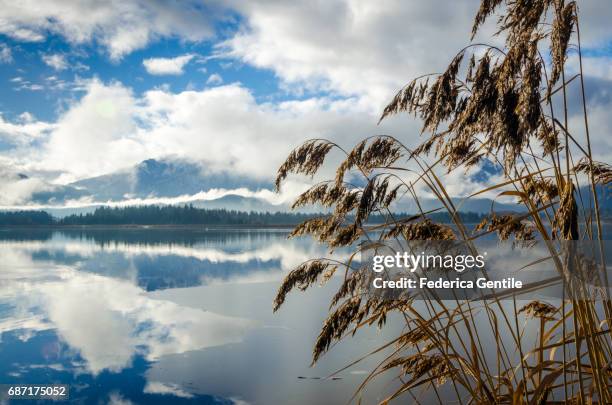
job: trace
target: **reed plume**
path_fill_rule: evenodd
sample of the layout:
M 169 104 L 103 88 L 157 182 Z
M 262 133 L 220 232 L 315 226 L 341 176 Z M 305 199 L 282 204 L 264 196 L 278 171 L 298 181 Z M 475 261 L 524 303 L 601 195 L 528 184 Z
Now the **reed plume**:
M 595 297 L 568 280 L 569 268 L 576 265 L 592 278 L 605 279 L 599 268 L 580 256 L 571 243 L 586 240 L 604 249 L 599 193 L 612 182 L 612 167 L 593 159 L 584 90 L 578 4 L 570 0 L 482 0 L 473 23 L 472 38 L 492 15 L 499 13 L 497 34 L 505 39 L 503 48 L 472 43 L 453 56 L 445 72 L 418 77 L 399 90 L 382 112 L 381 121 L 395 114 L 409 114 L 422 122 L 422 142 L 411 150 L 399 139 L 388 135 L 369 137 L 347 152 L 329 140 L 313 139 L 292 152 L 277 173 L 277 190 L 289 174 L 314 175 L 322 167 L 329 152 L 334 148 L 345 154 L 334 178 L 316 185 L 299 196 L 293 207 L 312 205 L 329 208 L 329 215 L 305 221 L 294 229 L 291 236 L 312 235 L 332 249 L 343 247 L 354 250 L 350 260 L 342 263 L 316 258 L 299 266 L 285 277 L 273 305 L 278 311 L 292 288 L 304 289 L 342 269 L 345 274 L 314 347 L 314 363 L 336 342 L 372 324 L 383 328 L 393 313 L 405 325 L 401 334 L 381 348 L 393 348 L 358 388 L 353 399 L 358 399 L 369 382 L 382 374 L 396 373 L 399 384 L 382 403 L 401 397 L 415 402 L 421 390 L 430 391 L 437 402 L 536 404 L 551 403 L 612 403 L 612 344 L 610 332 L 612 305 L 606 290 Z M 518 308 L 516 296 L 503 304 L 496 295 L 475 304 L 459 300 L 452 302 L 428 298 L 418 307 L 410 296 L 387 299 L 370 295 L 364 288 L 365 272 L 355 271 L 354 255 L 391 240 L 399 242 L 457 240 L 468 244 L 494 232 L 499 241 L 510 240 L 525 247 L 542 241 L 559 276 L 550 282 L 568 282 L 567 289 L 555 305 L 537 299 Z M 450 197 L 438 175 L 440 171 L 464 170 L 485 160 L 496 164 L 505 179 L 474 194 L 497 193 L 499 197 L 517 198 L 517 213 L 492 212 L 472 230 L 460 218 L 455 200 Z M 417 189 L 427 189 L 449 214 L 453 224 L 436 224 L 424 210 L 405 218 L 393 212 L 394 203 L 411 197 L 420 208 Z M 581 103 L 584 113 L 584 136 L 568 127 L 568 103 Z M 568 80 L 565 76 L 568 49 L 574 49 L 581 65 L 579 74 Z M 372 225 L 367 221 L 373 212 L 387 219 L 383 225 Z M 581 89 L 581 99 L 569 99 L 570 84 Z M 416 177 L 406 177 L 408 161 L 420 169 Z M 535 342 L 527 342 L 526 332 L 537 331 Z M 363 187 L 347 180 L 359 176 Z M 484 340 L 495 344 L 484 349 Z M 475 327 L 485 321 L 487 328 Z

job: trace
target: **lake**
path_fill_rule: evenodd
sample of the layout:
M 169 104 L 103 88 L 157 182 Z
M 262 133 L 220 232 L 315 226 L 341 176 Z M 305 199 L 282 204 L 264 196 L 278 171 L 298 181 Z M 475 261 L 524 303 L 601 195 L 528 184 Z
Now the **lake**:
M 70 388 L 70 402 L 119 405 L 134 404 L 346 404 L 356 389 L 387 351 L 344 369 L 348 364 L 391 340 L 405 323 L 390 316 L 385 329 L 368 328 L 335 346 L 314 367 L 310 367 L 312 348 L 327 312 L 331 297 L 341 283 L 340 273 L 323 287 L 314 286 L 304 293 L 294 291 L 277 314 L 272 313 L 272 301 L 284 276 L 297 265 L 310 258 L 328 256 L 324 246 L 305 238 L 287 240 L 288 230 L 270 229 L 111 228 L 78 230 L 34 229 L 0 229 L 0 384 L 67 384 Z M 501 247 L 494 243 L 488 253 L 501 255 L 501 269 L 518 268 L 517 261 L 532 262 L 530 250 Z M 376 403 L 392 392 L 398 383 L 392 373 L 368 386 L 362 403 Z M 475 322 L 483 337 L 483 347 L 495 347 L 495 341 L 484 332 L 491 331 L 483 310 Z M 532 342 L 538 331 L 527 326 L 522 340 Z M 502 303 L 512 314 L 512 301 Z M 502 339 L 511 345 L 510 334 L 503 334 Z M 516 302 L 521 306 L 537 296 Z M 345 252 L 338 251 L 337 258 L 347 257 Z M 606 238 L 610 238 L 610 227 L 606 227 Z M 447 385 L 439 393 L 444 398 Z M 427 404 L 428 395 L 419 398 Z
M 336 276 L 326 287 L 291 294 L 283 308 L 277 314 L 272 314 L 272 300 L 284 275 L 303 260 L 325 254 L 325 248 L 307 239 L 287 240 L 287 230 L 175 229 L 23 230 L 0 230 L 0 383 L 69 384 L 71 403 L 147 404 L 165 403 L 236 404 L 279 404 L 346 403 L 374 364 L 376 359 L 369 359 L 337 374 L 333 380 L 325 377 L 388 340 L 381 331 L 372 328 L 337 346 L 314 367 L 310 367 L 312 348 L 328 309 L 329 299 L 341 280 Z M 389 381 L 381 380 L 369 387 L 365 403 L 381 400 L 384 392 L 389 392 Z M 392 326 L 383 333 L 393 333 Z

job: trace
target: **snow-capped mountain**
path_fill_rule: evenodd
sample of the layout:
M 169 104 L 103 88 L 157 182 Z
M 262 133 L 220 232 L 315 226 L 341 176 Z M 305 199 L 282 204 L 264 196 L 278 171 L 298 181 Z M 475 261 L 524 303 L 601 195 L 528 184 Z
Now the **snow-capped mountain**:
M 182 160 L 165 160 L 148 159 L 129 169 L 109 174 L 78 181 L 69 185 L 78 189 L 84 190 L 96 201 L 118 201 L 129 198 L 174 197 L 185 195 L 190 195 L 216 188 L 233 189 L 244 187 L 253 190 L 264 188 L 271 189 L 271 182 L 251 180 L 242 176 L 236 176 L 225 173 L 208 173 L 205 168 L 195 163 Z

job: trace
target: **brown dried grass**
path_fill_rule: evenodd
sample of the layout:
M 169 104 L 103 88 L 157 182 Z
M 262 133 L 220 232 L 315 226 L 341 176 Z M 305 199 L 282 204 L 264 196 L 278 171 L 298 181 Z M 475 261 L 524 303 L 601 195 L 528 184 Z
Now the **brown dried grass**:
M 596 184 L 610 184 L 612 177 L 610 165 L 592 160 L 586 110 L 584 119 L 586 138 L 581 146 L 567 127 L 567 86 L 564 69 L 569 42 L 576 39 L 581 61 L 578 10 L 575 1 L 553 0 L 482 0 L 475 19 L 472 34 L 493 14 L 501 12 L 497 24 L 506 41 L 503 49 L 479 44 L 466 47 L 453 57 L 445 73 L 417 78 L 399 91 L 384 110 L 380 120 L 399 113 L 408 113 L 422 120 L 425 141 L 413 151 L 391 136 L 371 137 L 355 145 L 337 169 L 335 179 L 315 185 L 296 200 L 294 207 L 315 204 L 333 208 L 328 216 L 309 220 L 295 227 L 292 236 L 311 234 L 331 248 L 350 247 L 364 238 L 377 245 L 388 240 L 461 240 L 468 242 L 495 231 L 499 239 L 527 243 L 536 239 L 544 241 L 562 280 L 572 262 L 585 262 L 562 242 L 583 239 L 602 241 Z M 331 302 L 330 311 L 313 349 L 314 363 L 336 342 L 371 324 L 383 327 L 390 313 L 398 313 L 405 323 L 405 332 L 376 351 L 396 347 L 364 381 L 354 398 L 379 374 L 395 372 L 401 385 L 383 403 L 405 395 L 416 401 L 418 390 L 433 390 L 439 402 L 537 404 L 549 403 L 612 403 L 612 346 L 610 332 L 612 305 L 607 294 L 595 299 L 577 287 L 556 306 L 538 300 L 511 310 L 494 297 L 479 303 L 426 301 L 425 310 L 416 308 L 411 298 L 386 300 L 364 294 L 363 272 L 349 271 L 354 262 L 333 262 L 328 259 L 312 259 L 292 271 L 283 282 L 273 305 L 277 311 L 293 288 L 304 290 L 320 280 L 326 282 L 337 269 L 345 269 L 345 278 Z M 494 212 L 470 233 L 436 172 L 442 164 L 449 172 L 477 164 L 483 157 L 500 164 L 506 180 L 481 192 L 499 190 L 501 195 L 516 196 L 529 213 L 520 216 Z M 331 149 L 345 150 L 329 141 L 316 138 L 293 151 L 279 170 L 276 185 L 278 189 L 290 173 L 312 176 L 320 169 Z M 396 218 L 389 207 L 400 198 L 418 198 L 414 188 L 425 184 L 452 216 L 454 228 L 433 222 L 424 212 L 408 218 Z M 587 208 L 575 194 L 580 185 L 590 184 L 596 206 Z M 379 236 L 374 241 L 366 222 L 372 213 L 386 214 L 387 223 L 375 227 Z M 401 162 L 412 160 L 421 170 L 417 179 L 403 179 Z M 533 321 L 539 324 L 537 342 L 527 343 L 523 334 Z M 365 187 L 352 187 L 345 180 L 349 173 L 364 178 Z M 563 112 L 555 111 L 551 97 L 563 95 Z M 440 397 L 438 387 L 448 384 L 455 398 Z M 483 310 L 489 329 L 476 328 L 476 319 Z M 497 346 L 485 350 L 481 340 L 489 333 Z M 465 57 L 475 45 L 486 48 L 482 56 Z M 583 213 L 586 232 L 579 233 L 579 212 Z M 552 59 L 549 65 L 541 56 L 547 46 Z M 586 105 L 581 74 L 582 99 L 574 101 Z M 596 270 L 591 264 L 586 271 L 591 278 Z M 427 163 L 431 153 L 435 163 Z

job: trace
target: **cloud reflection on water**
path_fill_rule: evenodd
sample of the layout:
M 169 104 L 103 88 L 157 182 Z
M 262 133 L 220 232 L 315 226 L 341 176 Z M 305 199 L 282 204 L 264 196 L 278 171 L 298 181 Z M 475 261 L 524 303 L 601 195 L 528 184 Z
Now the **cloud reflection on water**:
M 39 332 L 51 330 L 83 359 L 83 363 L 77 366 L 81 371 L 95 375 L 105 370 L 115 372 L 130 366 L 135 355 L 140 355 L 149 361 L 155 361 L 165 355 L 182 353 L 241 341 L 247 332 L 257 325 L 255 321 L 213 313 L 203 309 L 180 305 L 168 300 L 150 298 L 146 289 L 139 285 L 139 271 L 150 272 L 158 266 L 164 277 L 180 279 L 183 275 L 179 268 L 203 270 L 195 283 L 215 284 L 220 282 L 247 283 L 280 279 L 285 270 L 313 254 L 312 249 L 280 240 L 241 251 L 210 247 L 204 242 L 186 245 L 115 243 L 104 246 L 89 239 L 74 239 L 54 236 L 49 240 L 0 240 L 0 257 L 4 258 L 0 266 L 0 302 L 10 309 L 0 312 L 0 333 L 18 331 L 25 340 Z M 169 257 L 178 266 L 175 275 L 163 271 L 164 259 Z M 109 259 L 110 276 L 99 263 Z M 162 389 L 158 386 L 150 385 L 149 390 Z M 110 268 L 120 262 L 123 268 Z M 96 272 L 92 263 L 98 264 Z M 168 286 L 175 284 L 169 279 Z M 207 272 L 207 267 L 216 271 Z

